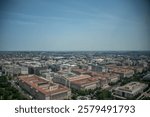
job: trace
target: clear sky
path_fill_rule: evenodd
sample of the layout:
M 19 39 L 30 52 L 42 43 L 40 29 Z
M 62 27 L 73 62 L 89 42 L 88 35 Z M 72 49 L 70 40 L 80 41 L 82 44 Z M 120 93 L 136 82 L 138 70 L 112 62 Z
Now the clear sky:
M 20 50 L 30 50 L 57 51 L 66 51 L 91 50 L 91 51 L 95 50 L 99 51 L 110 50 L 150 50 L 150 4 L 149 0 L 0 0 L 0 50 L 7 50 L 11 51 Z

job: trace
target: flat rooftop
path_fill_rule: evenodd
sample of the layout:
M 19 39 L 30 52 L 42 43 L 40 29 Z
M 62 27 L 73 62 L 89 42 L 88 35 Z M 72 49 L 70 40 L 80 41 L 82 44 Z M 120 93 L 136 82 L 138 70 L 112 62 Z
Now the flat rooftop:
M 118 88 L 120 90 L 121 90 L 129 92 L 135 92 L 140 89 L 144 88 L 146 85 L 146 84 L 138 82 L 131 82 L 123 86 Z
M 85 79 L 81 79 L 73 81 L 70 82 L 74 82 L 72 83 L 79 85 L 88 85 L 99 82 L 100 81 L 96 78 L 87 78 Z
M 74 81 L 84 79 L 91 78 L 91 76 L 89 75 L 78 75 L 76 76 L 67 78 L 69 79 L 67 80 Z
M 121 68 L 112 68 L 112 71 L 118 73 L 132 73 L 133 71 L 133 73 L 135 72 L 131 69 Z

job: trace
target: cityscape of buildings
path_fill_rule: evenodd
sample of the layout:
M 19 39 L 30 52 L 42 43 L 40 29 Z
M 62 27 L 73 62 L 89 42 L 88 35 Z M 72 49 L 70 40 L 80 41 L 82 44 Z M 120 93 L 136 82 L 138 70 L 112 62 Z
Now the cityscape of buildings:
M 61 100 L 65 99 L 70 100 L 74 99 L 81 100 L 92 100 L 107 99 L 111 100 L 116 99 L 150 99 L 150 51 L 75 51 L 59 52 L 37 51 L 0 51 L 0 78 L 5 77 L 8 81 L 12 87 L 13 87 L 24 96 L 28 99 L 47 100 Z M 0 93 L 0 99 L 6 99 L 3 93 Z M 2 91 L 6 88 L 1 84 L 0 90 Z
M 150 29 L 150 1 L 148 0 L 0 0 L 0 70 L 0 100 L 150 100 Z

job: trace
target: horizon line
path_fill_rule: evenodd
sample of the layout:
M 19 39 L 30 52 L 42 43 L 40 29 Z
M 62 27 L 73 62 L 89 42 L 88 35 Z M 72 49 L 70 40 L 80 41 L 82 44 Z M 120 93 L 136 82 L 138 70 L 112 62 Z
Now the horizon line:
M 117 51 L 115 52 L 120 51 L 125 51 L 123 52 L 128 51 L 136 51 L 134 52 L 138 51 L 136 52 L 140 51 L 138 52 L 143 51 L 150 51 L 150 50 L 0 50 L 0 52 L 103 52 L 110 51 L 114 52 Z

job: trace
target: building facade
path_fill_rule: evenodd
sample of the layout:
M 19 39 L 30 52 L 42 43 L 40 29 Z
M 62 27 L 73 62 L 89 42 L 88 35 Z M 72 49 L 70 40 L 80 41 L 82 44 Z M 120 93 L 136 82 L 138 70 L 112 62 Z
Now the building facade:
M 148 87 L 148 85 L 143 83 L 135 82 L 131 82 L 123 86 L 119 87 L 116 88 L 114 93 L 114 97 L 121 99 L 131 99 L 138 95 L 138 94 L 142 93 L 144 89 Z
M 45 79 L 42 77 L 41 77 L 34 75 L 23 75 L 18 77 L 18 81 L 20 86 L 21 87 L 29 93 L 34 99 L 43 100 L 57 100 L 70 99 L 71 97 L 71 90 L 68 88 L 62 85 L 54 83 L 51 81 L 49 81 Z

